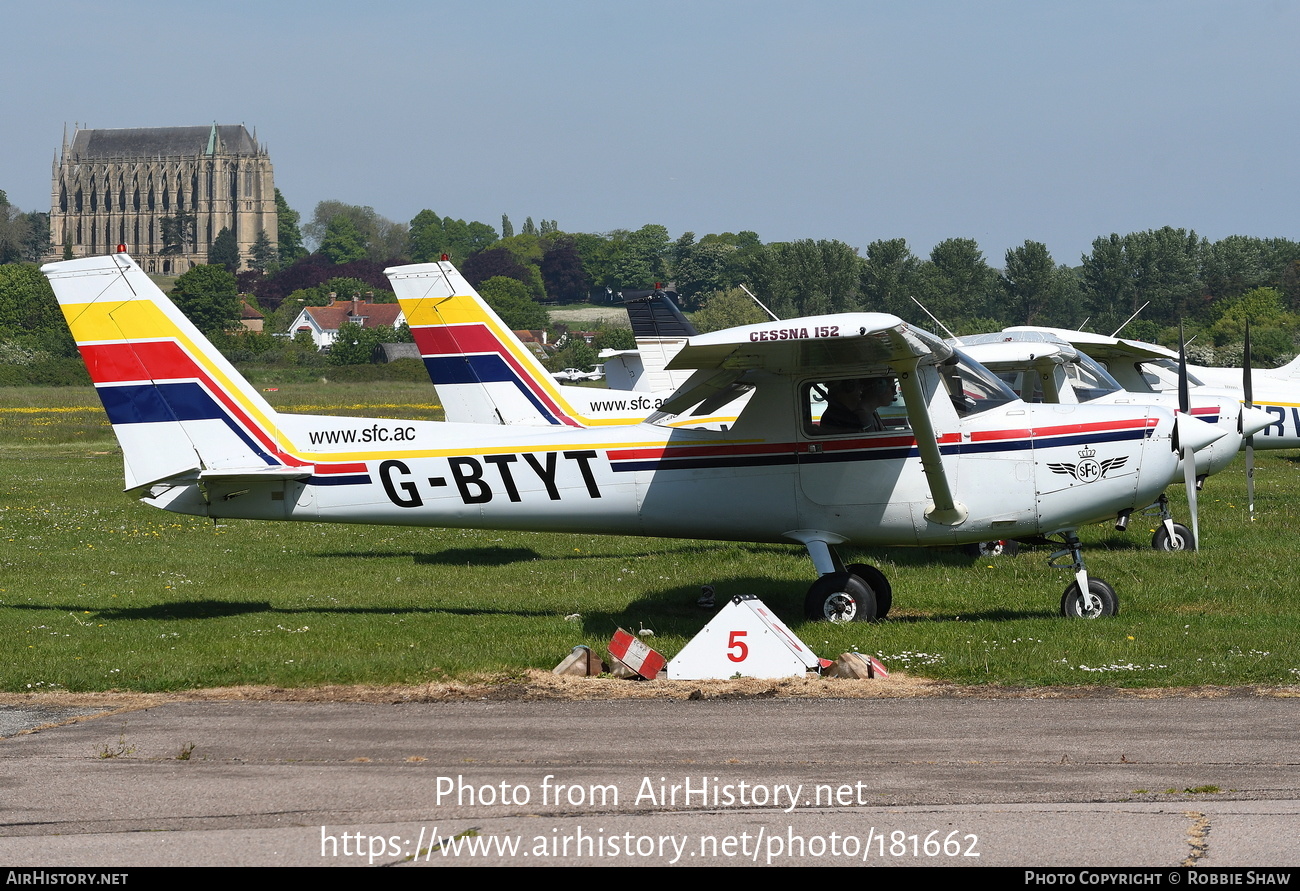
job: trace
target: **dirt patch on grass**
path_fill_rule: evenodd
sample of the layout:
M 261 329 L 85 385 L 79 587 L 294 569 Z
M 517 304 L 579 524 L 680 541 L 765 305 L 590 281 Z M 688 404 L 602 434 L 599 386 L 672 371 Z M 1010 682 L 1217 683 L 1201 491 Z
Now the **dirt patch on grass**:
M 1064 687 L 1014 688 L 995 685 L 961 685 L 896 673 L 885 679 L 865 680 L 830 679 L 812 676 L 771 680 L 745 678 L 730 680 L 690 681 L 680 680 L 632 681 L 606 677 L 586 678 L 558 677 L 545 671 L 531 671 L 518 677 L 494 677 L 462 682 L 435 682 L 419 685 L 344 685 L 304 688 L 245 686 L 159 693 L 128 692 L 0 694 L 0 706 L 91 706 L 129 711 L 170 702 L 203 701 L 396 702 L 469 701 L 569 701 L 639 699 L 688 700 L 752 699 L 997 698 L 1059 699 L 1064 698 L 1206 698 L 1245 697 L 1290 698 L 1300 696 L 1300 687 L 1280 686 L 1161 688 Z

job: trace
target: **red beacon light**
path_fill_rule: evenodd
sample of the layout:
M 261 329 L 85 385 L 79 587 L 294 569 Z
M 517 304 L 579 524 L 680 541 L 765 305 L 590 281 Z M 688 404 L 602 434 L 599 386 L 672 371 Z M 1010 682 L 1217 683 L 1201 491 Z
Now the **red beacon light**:
M 125 244 L 119 243 L 116 248 L 116 253 L 126 253 L 127 250 Z

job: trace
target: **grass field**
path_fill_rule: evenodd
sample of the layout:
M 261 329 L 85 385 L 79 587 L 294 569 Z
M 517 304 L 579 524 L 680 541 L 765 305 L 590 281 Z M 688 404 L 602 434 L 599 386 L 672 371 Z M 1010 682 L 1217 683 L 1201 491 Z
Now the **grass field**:
M 1045 565 L 1046 549 L 1026 549 L 1019 557 L 978 560 L 947 550 L 864 552 L 851 557 L 880 565 L 893 582 L 895 608 L 886 622 L 835 626 L 802 622 L 802 598 L 814 574 L 802 548 L 623 537 L 200 520 L 147 508 L 123 494 L 121 456 L 92 390 L 67 388 L 0 389 L 0 541 L 4 548 L 0 584 L 0 690 L 173 690 L 236 684 L 418 683 L 432 680 L 519 676 L 526 668 L 551 668 L 578 642 L 602 647 L 617 627 L 654 629 L 654 646 L 670 658 L 711 616 L 694 605 L 701 583 L 715 583 L 720 598 L 742 593 L 758 594 L 823 657 L 855 648 L 881 656 L 890 669 L 965 683 L 1145 686 L 1300 683 L 1300 597 L 1296 595 L 1297 536 L 1291 515 L 1300 501 L 1300 468 L 1292 453 L 1260 453 L 1257 522 L 1246 521 L 1242 462 L 1208 482 L 1202 497 L 1202 553 L 1158 554 L 1148 549 L 1152 524 L 1135 519 L 1127 536 L 1103 526 L 1083 530 L 1090 571 L 1118 589 L 1120 616 L 1091 622 L 1058 619 L 1059 596 L 1070 579 Z M 311 412 L 436 419 L 441 415 L 427 384 L 289 385 L 265 394 L 278 407 Z M 1170 490 L 1179 519 L 1185 519 L 1181 492 Z

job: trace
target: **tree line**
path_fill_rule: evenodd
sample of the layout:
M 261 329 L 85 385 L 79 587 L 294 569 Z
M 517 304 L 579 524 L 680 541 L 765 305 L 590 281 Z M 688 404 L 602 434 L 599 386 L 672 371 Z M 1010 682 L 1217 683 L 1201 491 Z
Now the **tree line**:
M 518 228 L 503 214 L 499 227 L 422 210 L 406 224 L 387 220 L 369 207 L 323 200 L 306 223 L 277 190 L 278 250 L 261 238 L 253 256 L 240 258 L 231 238 L 215 246 L 223 276 L 199 267 L 179 279 L 172 294 L 209 331 L 224 331 L 238 322 L 240 293 L 267 316 L 270 331 L 284 331 L 304 305 L 324 305 L 331 295 L 392 301 L 384 267 L 449 257 L 519 327 L 539 327 L 541 304 L 614 301 L 620 291 L 671 283 L 700 327 L 711 329 L 765 318 L 740 288 L 744 285 L 783 318 L 847 311 L 887 311 L 928 329 L 937 327 L 917 302 L 958 335 L 1030 323 L 1110 333 L 1139 311 L 1122 333 L 1140 339 L 1172 343 L 1180 321 L 1199 337 L 1193 349 L 1200 362 L 1238 362 L 1244 322 L 1251 320 L 1256 362 L 1269 365 L 1294 355 L 1300 324 L 1300 243 L 1288 239 L 1232 236 L 1212 242 L 1190 230 L 1171 227 L 1098 237 L 1074 266 L 1058 262 L 1043 243 L 1028 240 L 991 263 L 973 239 L 950 237 L 920 258 L 902 238 L 872 241 L 863 251 L 841 240 L 813 239 L 766 243 L 753 231 L 672 236 L 658 223 L 603 233 L 566 232 L 553 220 L 528 218 Z M 68 342 L 42 329 L 42 312 L 35 328 L 20 319 L 41 301 L 37 279 L 10 270 L 41 255 L 40 214 L 21 214 L 0 194 L 0 343 L 42 343 L 41 350 L 62 349 Z

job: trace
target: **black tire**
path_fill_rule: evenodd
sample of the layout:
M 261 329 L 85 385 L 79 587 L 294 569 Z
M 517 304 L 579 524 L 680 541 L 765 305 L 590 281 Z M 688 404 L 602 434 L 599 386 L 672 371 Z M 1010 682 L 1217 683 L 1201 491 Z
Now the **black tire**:
M 1173 551 L 1194 550 L 1195 541 L 1190 529 L 1182 524 L 1173 523 L 1174 537 L 1170 537 L 1163 523 L 1157 529 L 1152 538 L 1152 548 L 1161 551 Z
M 1071 584 L 1063 593 L 1060 609 L 1062 615 L 1071 618 L 1093 619 L 1118 615 L 1119 608 L 1118 599 L 1113 588 L 1100 579 L 1089 578 L 1090 602 L 1085 606 L 1077 581 Z
M 884 573 L 874 566 L 863 564 L 850 564 L 845 568 L 850 574 L 855 575 L 867 584 L 874 594 L 876 606 L 875 615 L 876 620 L 885 619 L 892 605 L 892 587 Z
M 876 615 L 876 603 L 874 593 L 868 584 L 859 577 L 846 572 L 823 575 L 810 587 L 805 600 L 805 615 L 811 621 L 854 622 L 872 621 Z
M 1016 556 L 1020 548 L 1020 543 L 1015 540 L 997 540 L 995 541 L 986 541 L 962 546 L 963 552 L 972 557 L 981 558 L 1000 556 Z

